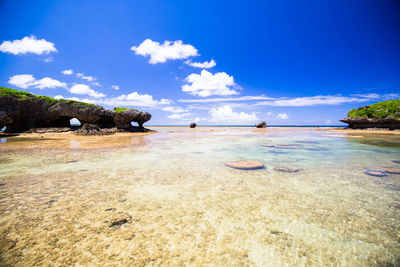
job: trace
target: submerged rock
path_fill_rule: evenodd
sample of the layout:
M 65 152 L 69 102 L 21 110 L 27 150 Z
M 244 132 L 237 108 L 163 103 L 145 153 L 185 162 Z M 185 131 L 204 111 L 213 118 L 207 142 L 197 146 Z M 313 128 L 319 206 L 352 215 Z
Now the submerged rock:
M 117 212 L 113 214 L 112 214 L 109 220 L 108 219 L 109 227 L 113 227 L 120 226 L 127 223 L 132 220 L 132 218 L 129 214 L 122 212 Z M 113 212 L 116 210 L 109 210 Z
M 387 173 L 394 174 L 400 174 L 400 169 L 392 167 L 383 166 L 379 167 Z
M 295 141 L 298 143 L 313 144 L 316 144 L 320 142 L 316 141 L 310 141 L 304 140 Z
M 256 125 L 257 128 L 265 128 L 266 127 L 266 123 L 267 122 L 263 121 L 257 124 Z
M 278 166 L 274 167 L 275 172 L 276 171 L 285 172 L 296 172 L 300 171 L 300 169 L 292 166 Z
M 190 126 L 190 128 L 194 128 L 198 125 L 195 123 L 191 123 Z
M 264 168 L 264 164 L 262 162 L 251 160 L 238 160 L 240 161 L 235 161 L 225 162 L 225 165 L 232 168 L 244 170 L 251 170 Z
M 400 160 L 394 160 L 391 162 L 396 163 L 400 163 Z
M 368 170 L 364 173 L 370 176 L 380 177 L 384 177 L 387 176 L 384 171 L 376 170 Z

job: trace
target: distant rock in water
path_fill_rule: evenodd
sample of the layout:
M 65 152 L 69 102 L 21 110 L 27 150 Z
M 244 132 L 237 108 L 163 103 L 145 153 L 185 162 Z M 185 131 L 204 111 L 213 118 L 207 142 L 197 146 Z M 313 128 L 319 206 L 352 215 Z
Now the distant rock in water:
M 267 122 L 263 121 L 257 124 L 256 125 L 257 128 L 265 128 L 266 127 L 266 123 Z
M 360 108 L 351 110 L 348 114 L 346 118 L 339 121 L 341 121 L 349 124 L 349 128 L 357 129 L 378 128 L 396 129 L 400 129 L 400 100 L 390 100 L 388 101 L 379 102 L 369 106 L 360 107 Z
M 190 126 L 190 128 L 194 128 L 198 125 L 195 123 L 191 123 Z
M 59 100 L 45 96 L 39 96 L 26 92 L 0 87 L 0 128 L 6 126 L 6 132 L 16 132 L 27 131 L 33 128 L 70 127 L 70 120 L 74 118 L 78 119 L 82 125 L 87 124 L 97 125 L 100 128 L 109 128 L 116 127 L 123 130 L 132 128 L 131 121 L 138 123 L 139 128 L 143 128 L 143 124 L 151 119 L 151 114 L 146 112 L 142 112 L 135 109 L 117 108 L 112 111 L 97 105 L 76 101 L 63 99 Z

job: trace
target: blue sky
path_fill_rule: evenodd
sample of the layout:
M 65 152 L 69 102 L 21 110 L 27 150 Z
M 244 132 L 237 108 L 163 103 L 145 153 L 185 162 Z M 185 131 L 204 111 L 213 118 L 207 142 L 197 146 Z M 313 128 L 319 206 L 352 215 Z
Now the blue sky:
M 122 105 L 150 112 L 154 117 L 148 124 L 185 124 L 195 121 L 199 124 L 252 124 L 262 120 L 275 125 L 339 125 L 338 120 L 344 117 L 349 109 L 388 99 L 399 98 L 400 78 L 400 5 L 398 1 L 341 1 L 127 1 L 23 1 L 1 0 L 0 5 L 0 86 L 24 90 L 37 94 L 81 100 L 96 103 L 108 108 Z

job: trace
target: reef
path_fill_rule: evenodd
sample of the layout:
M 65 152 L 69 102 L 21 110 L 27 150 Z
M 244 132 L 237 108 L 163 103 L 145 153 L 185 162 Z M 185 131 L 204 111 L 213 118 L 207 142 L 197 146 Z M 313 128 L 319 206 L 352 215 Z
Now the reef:
M 151 119 L 151 113 L 139 111 L 135 109 L 119 108 L 112 110 L 107 110 L 98 105 L 71 100 L 60 99 L 60 100 L 45 96 L 34 95 L 28 92 L 21 91 L 3 87 L 0 87 L 0 128 L 6 127 L 6 132 L 22 132 L 31 130 L 37 128 L 70 127 L 70 119 L 75 118 L 79 120 L 82 125 L 88 124 L 95 125 L 100 128 L 117 128 L 119 132 L 120 130 L 135 131 L 145 131 L 143 124 Z M 131 122 L 136 122 L 139 127 L 132 127 Z
M 384 128 L 393 130 L 396 129 L 400 129 L 400 100 L 390 100 L 376 103 L 368 106 L 359 107 L 358 109 L 353 109 L 349 111 L 347 117 L 339 121 L 347 123 L 349 128 L 357 129 L 378 128 Z

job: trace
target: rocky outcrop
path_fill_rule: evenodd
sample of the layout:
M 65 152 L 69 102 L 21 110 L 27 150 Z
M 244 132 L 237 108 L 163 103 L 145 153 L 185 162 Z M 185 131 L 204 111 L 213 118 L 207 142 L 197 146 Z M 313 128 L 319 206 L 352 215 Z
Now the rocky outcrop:
M 0 128 L 7 126 L 6 132 L 17 132 L 26 131 L 33 128 L 66 127 L 70 127 L 70 119 L 77 118 L 81 123 L 81 125 L 88 124 L 96 125 L 100 128 L 109 128 L 116 127 L 122 129 L 132 127 L 129 122 L 136 121 L 141 129 L 144 123 L 151 119 L 151 114 L 133 109 L 125 109 L 121 112 L 107 110 L 100 106 L 71 100 L 58 100 L 44 96 L 37 96 L 26 92 L 0 87 Z
M 345 119 L 339 120 L 346 123 L 348 123 L 348 128 L 357 129 L 379 128 L 385 128 L 393 130 L 396 129 L 400 129 L 400 119 L 390 118 L 368 118 L 364 117 L 356 118 L 346 117 Z
M 360 107 L 358 109 L 354 109 L 349 112 L 346 118 L 339 120 L 349 124 L 349 128 L 359 129 L 376 128 L 400 129 L 400 100 L 390 100 L 376 103 L 368 106 Z
M 265 128 L 266 127 L 266 123 L 267 122 L 263 121 L 257 124 L 256 125 L 257 128 Z
M 151 114 L 146 112 L 142 112 L 135 109 L 119 108 L 114 108 L 114 110 L 112 113 L 113 119 L 114 117 L 115 126 L 120 129 L 125 129 L 130 128 L 132 127 L 131 122 L 133 121 L 137 123 L 140 128 L 142 128 L 144 123 L 151 119 Z
M 194 128 L 198 125 L 195 123 L 191 123 L 190 126 L 190 128 Z

